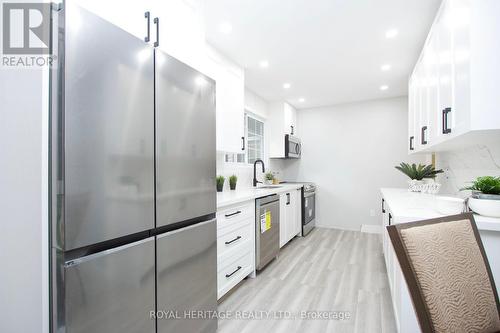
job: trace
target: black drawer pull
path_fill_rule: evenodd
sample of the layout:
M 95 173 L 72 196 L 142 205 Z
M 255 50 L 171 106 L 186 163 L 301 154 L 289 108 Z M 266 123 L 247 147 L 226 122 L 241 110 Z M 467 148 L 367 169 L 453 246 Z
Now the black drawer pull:
M 227 277 L 225 278 L 228 278 L 230 277 L 239 271 L 242 267 L 240 266 L 238 266 L 237 269 L 232 272 L 232 273 L 224 275 Z
M 389 218 L 388 225 L 391 225 L 392 220 L 392 216 L 390 212 L 389 214 Z
M 241 211 L 236 211 L 236 212 L 229 214 L 225 214 L 225 216 L 226 218 L 231 217 L 237 215 L 241 213 Z
M 225 244 L 228 245 L 232 243 L 237 241 L 242 238 L 241 236 L 237 236 L 237 237 L 230 241 L 226 241 Z
M 386 213 L 386 211 L 384 205 L 385 200 L 383 198 L 382 201 L 382 213 Z
M 414 136 L 411 136 L 410 139 L 410 148 L 408 149 L 413 150 L 414 150 L 414 146 L 413 144 L 414 140 Z

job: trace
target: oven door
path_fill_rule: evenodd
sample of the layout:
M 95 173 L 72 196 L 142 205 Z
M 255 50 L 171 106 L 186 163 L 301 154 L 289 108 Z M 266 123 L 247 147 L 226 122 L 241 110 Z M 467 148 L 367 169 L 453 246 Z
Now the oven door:
M 290 158 L 300 158 L 301 154 L 301 144 L 300 139 L 297 138 L 290 135 L 285 135 L 285 157 Z
M 303 236 L 307 235 L 315 226 L 315 192 L 305 192 L 303 200 L 303 223 L 302 230 Z

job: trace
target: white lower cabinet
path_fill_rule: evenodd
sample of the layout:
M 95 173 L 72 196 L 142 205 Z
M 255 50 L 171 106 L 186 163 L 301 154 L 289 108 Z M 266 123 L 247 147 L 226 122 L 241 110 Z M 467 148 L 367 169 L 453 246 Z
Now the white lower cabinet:
M 280 248 L 282 247 L 297 235 L 301 234 L 301 194 L 300 189 L 296 190 L 293 190 L 286 192 L 280 194 Z
M 252 200 L 246 202 L 222 208 L 217 213 L 217 268 L 218 300 L 247 276 L 255 272 L 255 202 Z
M 409 292 L 397 258 L 387 231 L 386 227 L 394 223 L 394 216 L 389 206 L 383 197 L 382 200 L 382 224 L 383 228 L 382 233 L 382 238 L 384 257 L 386 266 L 389 285 L 392 299 L 393 307 L 396 322 L 397 332 L 408 333 L 419 333 L 420 331 L 416 315 L 414 311 Z

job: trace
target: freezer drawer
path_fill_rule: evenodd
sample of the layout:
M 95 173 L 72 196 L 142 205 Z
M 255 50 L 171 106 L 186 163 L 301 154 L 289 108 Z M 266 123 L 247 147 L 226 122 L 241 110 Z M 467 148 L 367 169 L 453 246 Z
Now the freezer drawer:
M 62 232 L 63 238 L 55 237 L 63 250 L 70 250 L 154 228 L 154 93 L 153 48 L 141 40 L 93 14 L 77 6 L 70 1 L 66 1 L 60 15 L 65 18 L 64 35 L 64 103 L 62 119 L 64 123 L 63 153 L 64 165 L 65 225 L 54 228 Z
M 216 194 L 215 177 L 216 173 L 215 100 L 215 82 L 207 77 L 156 48 L 155 53 L 156 64 L 155 73 L 156 86 L 155 94 L 157 102 L 156 106 L 157 192 L 157 227 L 191 219 L 210 214 L 216 212 Z
M 155 264 L 154 237 L 148 239 L 71 261 L 65 264 L 65 302 L 66 332 L 71 333 L 85 333 L 92 332 L 96 333 L 155 332 L 155 320 L 150 319 L 150 311 L 155 311 Z
M 157 236 L 157 310 L 169 313 L 177 313 L 180 318 L 158 319 L 157 323 L 158 333 L 208 333 L 215 332 L 217 328 L 217 319 L 190 318 L 186 316 L 186 312 L 192 315 L 197 311 L 205 311 L 204 315 L 210 315 L 210 311 L 217 311 L 217 275 L 216 238 L 216 219 L 198 224 Z

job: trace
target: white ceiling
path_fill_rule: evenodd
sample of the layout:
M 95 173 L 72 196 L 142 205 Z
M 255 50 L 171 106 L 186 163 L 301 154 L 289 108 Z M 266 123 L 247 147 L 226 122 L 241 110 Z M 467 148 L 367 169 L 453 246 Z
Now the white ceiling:
M 441 0 L 205 0 L 205 23 L 207 41 L 223 53 L 245 68 L 245 85 L 268 101 L 286 100 L 299 109 L 364 100 L 407 95 L 407 79 L 417 59 Z M 233 28 L 230 34 L 220 32 L 220 24 L 227 21 Z M 398 29 L 399 33 L 394 39 L 386 39 L 385 34 L 388 29 Z M 258 65 L 261 60 L 269 61 L 269 67 L 265 70 Z M 392 66 L 391 70 L 384 72 L 379 68 L 386 63 Z M 285 82 L 291 83 L 291 89 L 282 89 Z M 383 84 L 390 86 L 385 92 L 379 89 Z M 302 96 L 306 101 L 302 103 L 298 101 Z

